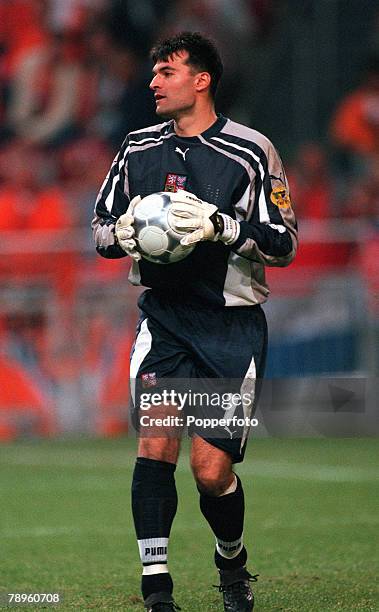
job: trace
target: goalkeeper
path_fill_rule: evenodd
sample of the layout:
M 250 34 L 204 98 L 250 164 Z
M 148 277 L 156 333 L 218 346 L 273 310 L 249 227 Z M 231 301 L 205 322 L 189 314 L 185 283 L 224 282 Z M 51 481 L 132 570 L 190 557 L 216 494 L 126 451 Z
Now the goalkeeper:
M 93 232 L 98 254 L 108 258 L 132 257 L 130 282 L 147 287 L 139 300 L 141 315 L 131 359 L 130 372 L 134 404 L 134 418 L 138 419 L 141 394 L 162 389 L 170 378 L 191 381 L 231 381 L 232 392 L 238 391 L 251 400 L 212 409 L 220 416 L 253 417 L 258 393 L 258 381 L 263 377 L 267 344 L 266 320 L 261 306 L 270 294 L 265 279 L 265 266 L 286 266 L 294 259 L 297 243 L 297 229 L 284 170 L 279 155 L 270 141 L 260 133 L 215 112 L 215 95 L 222 72 L 222 62 L 214 44 L 199 34 L 185 32 L 157 44 L 152 51 L 153 77 L 150 85 L 162 123 L 128 134 L 101 188 L 96 202 Z M 199 495 L 200 508 L 215 537 L 214 562 L 219 573 L 224 611 L 245 612 L 253 609 L 254 599 L 250 584 L 253 578 L 247 569 L 247 549 L 243 540 L 244 494 L 242 482 L 233 470 L 233 464 L 243 461 L 249 426 L 228 427 L 221 425 L 216 433 L 197 427 L 191 430 L 191 465 Z M 173 435 L 160 436 L 141 428 L 132 485 L 132 508 L 142 567 L 142 592 L 146 608 L 154 612 L 177 610 L 173 597 L 173 581 L 167 565 L 167 554 L 170 532 L 177 508 L 177 496 L 174 475 L 180 448 L 180 431 L 173 431 Z M 184 233 L 183 244 L 196 244 L 196 248 L 182 261 L 166 265 L 158 265 L 141 258 L 134 239 L 133 210 L 138 199 L 160 191 L 172 192 L 174 226 Z M 151 414 L 164 416 L 175 412 L 175 405 L 152 406 Z M 200 416 L 209 416 L 208 407 L 201 407 Z

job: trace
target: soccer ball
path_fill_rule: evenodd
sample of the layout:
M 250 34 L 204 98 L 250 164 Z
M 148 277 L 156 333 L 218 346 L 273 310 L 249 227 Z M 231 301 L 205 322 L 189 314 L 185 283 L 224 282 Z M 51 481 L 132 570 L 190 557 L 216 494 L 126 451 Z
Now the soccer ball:
M 137 244 L 137 250 L 141 253 L 142 257 L 154 263 L 165 264 L 177 262 L 188 256 L 194 249 L 196 245 L 184 246 L 179 243 L 186 232 L 180 233 L 173 229 L 171 221 L 171 194 L 166 192 L 159 192 L 147 196 L 137 203 L 133 212 L 134 221 L 133 225 L 135 232 L 134 238 Z

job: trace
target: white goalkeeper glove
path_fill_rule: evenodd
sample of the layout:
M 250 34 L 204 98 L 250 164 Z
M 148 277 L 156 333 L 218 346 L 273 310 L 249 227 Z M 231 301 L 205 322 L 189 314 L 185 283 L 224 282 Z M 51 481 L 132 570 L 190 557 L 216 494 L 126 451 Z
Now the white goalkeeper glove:
M 134 219 L 133 215 L 135 206 L 142 198 L 138 195 L 132 199 L 126 212 L 120 216 L 115 225 L 115 236 L 119 245 L 134 261 L 138 262 L 141 258 L 141 254 L 136 249 L 136 242 L 133 237 L 135 232 L 133 227 Z
M 186 234 L 181 240 L 181 244 L 186 246 L 201 241 L 215 241 L 220 240 L 228 245 L 233 244 L 237 239 L 239 235 L 240 229 L 239 223 L 230 216 L 218 212 L 218 207 L 200 199 L 195 195 L 184 190 L 180 190 L 170 196 L 172 204 L 170 210 L 172 214 L 171 221 L 175 230 Z

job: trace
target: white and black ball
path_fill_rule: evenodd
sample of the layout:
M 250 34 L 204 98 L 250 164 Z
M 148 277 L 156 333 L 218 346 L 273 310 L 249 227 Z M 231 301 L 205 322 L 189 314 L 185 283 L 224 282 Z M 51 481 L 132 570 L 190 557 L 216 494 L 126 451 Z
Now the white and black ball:
M 133 211 L 134 221 L 133 225 L 135 232 L 134 238 L 137 244 L 137 250 L 141 253 L 142 257 L 154 263 L 163 264 L 167 264 L 177 262 L 188 256 L 194 249 L 196 245 L 186 246 L 181 245 L 180 241 L 186 233 L 180 233 L 173 229 L 171 219 L 171 194 L 167 192 L 159 192 L 147 196 L 137 203 Z

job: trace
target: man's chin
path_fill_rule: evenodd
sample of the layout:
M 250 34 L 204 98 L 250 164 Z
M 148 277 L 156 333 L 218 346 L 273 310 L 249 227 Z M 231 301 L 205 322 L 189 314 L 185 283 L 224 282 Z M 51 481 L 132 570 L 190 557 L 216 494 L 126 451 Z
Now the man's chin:
M 169 112 L 165 111 L 160 111 L 156 110 L 155 113 L 160 117 L 163 119 L 171 119 L 173 118 L 171 114 Z
M 156 111 L 155 111 L 158 116 L 165 119 L 169 119 L 173 118 L 173 112 L 169 110 L 165 109 L 165 110 L 157 108 L 156 107 Z

